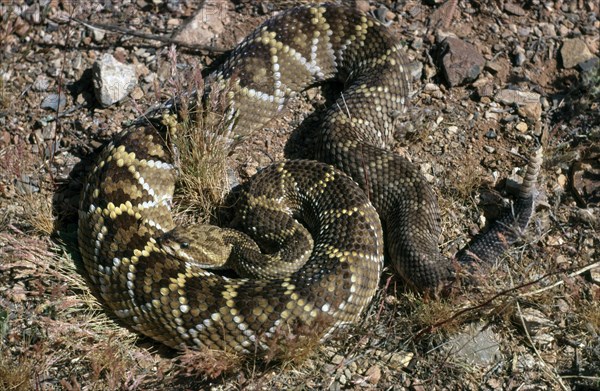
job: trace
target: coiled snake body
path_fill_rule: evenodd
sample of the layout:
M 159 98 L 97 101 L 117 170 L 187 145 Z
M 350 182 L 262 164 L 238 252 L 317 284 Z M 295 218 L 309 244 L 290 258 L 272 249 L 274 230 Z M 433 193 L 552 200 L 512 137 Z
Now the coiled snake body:
M 247 233 L 269 243 L 284 243 L 276 258 L 301 258 L 301 262 L 289 266 L 289 272 L 268 274 L 266 279 L 220 277 L 206 269 L 210 263 L 186 257 L 185 230 L 176 230 L 170 210 L 177 173 L 171 146 L 164 134 L 149 125 L 122 132 L 103 151 L 84 185 L 80 210 L 78 238 L 85 267 L 103 299 L 114 313 L 139 332 L 173 347 L 188 345 L 248 352 L 265 348 L 282 332 L 296 332 L 306 325 L 314 336 L 325 336 L 341 325 L 355 321 L 376 292 L 383 260 L 383 229 L 391 265 L 417 289 L 433 288 L 452 276 L 451 263 L 438 252 L 439 213 L 435 194 L 414 165 L 386 149 L 394 130 L 394 119 L 403 111 L 409 90 L 407 64 L 391 34 L 380 23 L 354 10 L 334 5 L 296 7 L 267 21 L 237 46 L 212 78 L 211 86 L 224 87 L 229 113 L 235 120 L 234 131 L 242 135 L 259 129 L 281 110 L 290 96 L 315 83 L 335 78 L 345 83 L 343 94 L 325 115 L 317 156 L 323 163 L 301 160 L 272 165 L 253 177 L 239 211 Z M 232 250 L 236 242 L 251 242 L 244 234 L 239 238 L 229 231 L 210 226 L 203 234 L 208 243 L 202 252 L 208 258 L 219 252 L 226 258 L 244 252 Z M 495 258 L 508 244 L 494 235 L 483 236 L 464 259 Z M 531 217 L 533 186 L 525 186 L 515 208 L 517 215 L 516 228 L 523 228 Z M 294 250 L 293 243 L 304 240 L 306 230 L 311 232 L 310 249 Z M 540 159 L 530 164 L 527 183 L 535 183 Z M 261 275 L 260 265 L 249 267 L 248 275 Z

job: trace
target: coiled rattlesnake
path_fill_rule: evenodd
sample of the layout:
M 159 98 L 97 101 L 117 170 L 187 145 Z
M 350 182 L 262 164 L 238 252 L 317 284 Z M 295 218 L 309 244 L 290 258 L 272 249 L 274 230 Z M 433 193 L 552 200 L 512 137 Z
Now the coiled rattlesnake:
M 256 131 L 281 110 L 290 96 L 310 85 L 334 78 L 346 83 L 341 99 L 326 112 L 317 155 L 322 162 L 294 161 L 269 166 L 250 181 L 240 213 L 248 233 L 272 243 L 285 242 L 276 257 L 290 259 L 291 265 L 284 275 L 267 273 L 266 279 L 220 277 L 203 268 L 213 266 L 211 258 L 245 257 L 233 248 L 237 242 L 253 249 L 247 275 L 261 275 L 260 262 L 266 262 L 267 272 L 272 258 L 263 259 L 248 237 L 215 227 L 172 230 L 176 227 L 169 212 L 177 174 L 170 142 L 164 133 L 149 125 L 122 132 L 104 149 L 85 184 L 81 199 L 78 239 L 85 266 L 105 303 L 125 322 L 143 334 L 176 348 L 183 344 L 248 352 L 265 347 L 280 332 L 293 332 L 306 324 L 314 335 L 323 336 L 343 324 L 355 321 L 376 292 L 383 259 L 382 224 L 391 265 L 416 288 L 433 288 L 452 276 L 452 264 L 438 252 L 439 212 L 435 194 L 414 165 L 386 149 L 394 131 L 394 118 L 403 111 L 410 87 L 406 62 L 391 34 L 380 23 L 356 11 L 341 6 L 325 5 L 300 7 L 281 13 L 263 24 L 238 45 L 211 79 L 211 86 L 224 86 L 230 116 L 238 133 Z M 533 191 L 541 156 L 530 163 L 527 182 L 515 207 L 518 218 L 508 217 L 464 255 L 464 259 L 495 258 L 514 238 L 510 227 L 524 228 L 532 212 Z M 301 240 L 312 248 L 296 250 L 292 245 Z M 189 257 L 192 245 L 200 256 Z M 206 244 L 198 244 L 198 235 L 206 238 Z M 298 216 L 306 226 L 294 221 Z M 497 233 L 509 238 L 503 242 Z

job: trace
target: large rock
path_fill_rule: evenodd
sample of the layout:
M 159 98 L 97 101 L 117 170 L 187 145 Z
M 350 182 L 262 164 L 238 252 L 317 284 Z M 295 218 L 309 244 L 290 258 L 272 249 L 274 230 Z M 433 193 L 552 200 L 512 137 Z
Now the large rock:
M 94 63 L 93 68 L 93 83 L 95 95 L 101 106 L 106 107 L 110 106 L 120 101 L 128 95 L 134 88 L 137 84 L 137 79 L 134 65 L 127 65 L 116 60 L 112 55 L 107 53 L 102 56 L 99 60 Z
M 564 68 L 570 68 L 574 67 L 578 64 L 584 62 L 593 58 L 594 56 L 590 51 L 585 42 L 582 39 L 577 38 L 573 39 L 566 39 L 560 51 L 562 61 Z
M 199 45 L 212 46 L 217 41 L 227 41 L 222 39 L 223 35 L 230 34 L 228 27 L 231 23 L 230 15 L 231 9 L 231 2 L 224 0 L 213 0 L 204 2 L 200 8 L 189 18 L 187 19 L 179 30 L 173 34 L 173 40 L 190 45 Z
M 479 75 L 485 64 L 485 60 L 474 45 L 463 41 L 455 37 L 447 37 L 440 43 L 439 52 L 441 54 L 443 73 L 448 83 L 451 87 L 467 83 L 475 80 Z

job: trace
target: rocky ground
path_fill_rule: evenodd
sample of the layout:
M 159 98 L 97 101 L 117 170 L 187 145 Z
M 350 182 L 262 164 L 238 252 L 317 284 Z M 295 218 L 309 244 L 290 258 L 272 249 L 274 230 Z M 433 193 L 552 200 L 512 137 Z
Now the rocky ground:
M 600 390 L 600 223 L 600 87 L 599 54 L 600 6 L 593 0 L 553 1 L 358 1 L 351 4 L 381 19 L 405 45 L 407 56 L 413 61 L 414 93 L 409 112 L 399 125 L 395 150 L 413 160 L 437 189 L 443 214 L 442 251 L 451 256 L 482 228 L 514 185 L 530 151 L 541 144 L 545 152 L 536 217 L 521 241 L 478 288 L 450 298 L 430 301 L 403 289 L 401 282 L 386 272 L 379 293 L 360 324 L 300 357 L 276 361 L 246 360 L 216 352 L 173 352 L 124 328 L 108 315 L 87 288 L 75 243 L 76 215 L 81 181 L 94 150 L 133 119 L 197 81 L 222 59 L 221 50 L 230 48 L 267 17 L 300 1 L 281 2 L 154 0 L 88 2 L 15 0 L 0 3 L 0 356 L 0 390 L 55 389 L 367 389 L 422 390 L 439 389 L 553 389 Z M 311 157 L 312 130 L 324 108 L 328 88 L 307 90 L 261 134 L 250 137 L 229 150 L 217 176 L 230 186 L 249 178 L 261 167 L 288 157 Z

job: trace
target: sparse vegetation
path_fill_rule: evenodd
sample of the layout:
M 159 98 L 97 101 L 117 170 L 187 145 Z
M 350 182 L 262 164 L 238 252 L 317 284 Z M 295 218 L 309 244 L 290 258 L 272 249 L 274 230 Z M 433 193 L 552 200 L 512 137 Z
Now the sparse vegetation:
M 107 110 L 94 107 L 91 89 L 82 73 L 102 51 L 111 51 L 140 67 L 139 108 L 150 107 L 170 85 L 177 96 L 204 88 L 199 69 L 185 69 L 181 64 L 213 61 L 213 56 L 166 53 L 151 43 L 87 29 L 68 21 L 66 15 L 120 25 L 131 22 L 139 31 L 169 30 L 176 13 L 153 1 L 151 14 L 141 1 L 119 5 L 121 12 L 101 10 L 101 3 L 50 2 L 41 15 L 36 13 L 37 2 L 18 2 L 19 22 L 10 5 L 0 4 L 0 60 L 4 77 L 0 75 L 0 390 L 31 390 L 288 389 L 523 389 L 534 387 L 549 389 L 600 390 L 600 290 L 597 227 L 576 220 L 577 207 L 569 181 L 569 163 L 579 158 L 582 148 L 598 141 L 600 68 L 586 73 L 560 67 L 545 55 L 560 46 L 563 35 L 513 34 L 507 25 L 528 29 L 540 19 L 559 28 L 565 19 L 587 38 L 592 24 L 579 28 L 594 11 L 568 3 L 569 15 L 559 6 L 535 15 L 537 4 L 529 4 L 525 16 L 506 15 L 494 2 L 460 2 L 459 10 L 475 6 L 454 20 L 468 40 L 480 41 L 489 61 L 507 67 L 509 79 L 484 69 L 489 84 L 539 91 L 548 102 L 539 121 L 548 142 L 549 166 L 544 168 L 541 207 L 521 244 L 491 272 L 480 278 L 476 289 L 461 287 L 452 298 L 426 298 L 404 290 L 399 280 L 386 273 L 376 296 L 359 323 L 338 331 L 324 344 L 302 328 L 280 331 L 290 349 L 257 358 L 213 350 L 174 352 L 123 327 L 93 294 L 78 259 L 75 218 L 82 175 L 71 167 L 117 129 L 124 120 L 138 115 L 129 101 Z M 538 137 L 533 129 L 518 135 L 511 126 L 516 112 L 497 103 L 496 119 L 486 118 L 490 105 L 472 96 L 471 86 L 437 90 L 442 99 L 419 90 L 414 98 L 407 154 L 418 163 L 429 163 L 441 206 L 445 254 L 452 255 L 480 225 L 475 197 L 494 172 L 505 178 L 511 167 L 525 164 L 508 153 Z M 271 160 L 281 161 L 283 146 L 294 128 L 313 107 L 302 98 L 264 133 L 237 145 L 231 141 L 223 104 L 215 95 L 200 107 L 181 105 L 176 132 L 182 170 L 176 196 L 183 221 L 210 221 L 229 189 L 228 168 L 248 175 Z M 39 107 L 59 75 L 69 89 L 66 109 L 82 104 L 83 108 L 65 114 L 54 138 L 58 149 L 51 164 L 43 161 L 44 142 L 34 134 L 48 126 L 48 112 Z M 469 346 L 468 342 L 450 350 L 451 340 L 472 338 L 472 324 L 492 334 L 499 358 L 490 365 L 470 362 L 461 355 Z M 408 24 L 430 34 L 424 18 L 435 9 L 430 2 L 395 2 L 394 34 L 403 35 Z M 424 65 L 423 79 L 415 84 L 442 84 L 428 56 L 433 43 L 410 36 L 406 41 L 410 57 Z M 243 0 L 230 17 L 245 17 L 248 29 L 255 26 L 262 15 L 300 2 L 254 4 Z M 520 40 L 529 57 L 530 47 L 540 47 L 519 69 L 513 66 L 508 40 Z M 56 213 L 53 190 L 65 183 L 67 213 Z M 36 178 L 41 185 L 28 194 L 16 188 L 24 177 Z M 47 91 L 31 88 L 39 75 L 49 79 Z M 489 25 L 496 23 L 500 33 L 489 36 Z M 235 25 L 230 32 L 238 38 L 244 34 Z M 268 159 L 255 158 L 257 146 Z M 597 216 L 597 206 L 589 205 L 586 210 Z M 457 125 L 456 133 L 447 132 L 448 124 Z M 484 152 L 483 145 L 493 146 L 495 153 Z M 475 349 L 474 358 L 488 352 Z M 496 138 L 485 136 L 494 128 Z M 244 173 L 247 161 L 254 165 Z
M 225 115 L 224 100 L 225 92 L 213 90 L 202 105 L 191 105 L 186 97 L 181 100 L 179 114 L 180 118 L 172 132 L 174 136 L 174 143 L 179 155 L 180 174 L 178 180 L 177 193 L 178 207 L 193 215 L 194 221 L 207 222 L 214 216 L 214 210 L 219 205 L 229 190 L 227 176 L 227 157 L 232 151 L 235 145 L 230 131 L 232 119 L 227 119 Z M 197 66 L 191 72 L 191 83 L 184 82 L 182 73 L 175 73 L 176 77 L 174 81 L 176 96 L 192 96 L 195 92 L 204 90 L 204 81 Z M 171 53 L 173 67 L 177 62 L 175 53 Z

